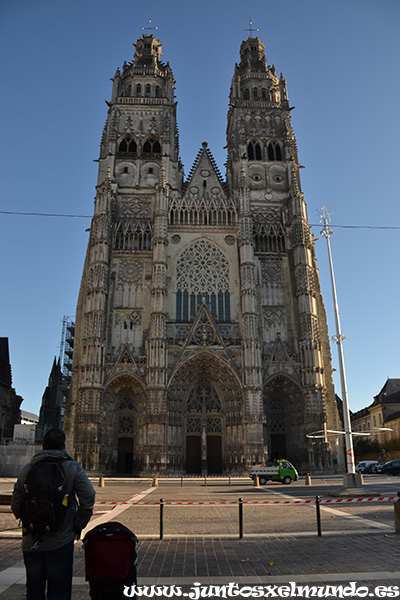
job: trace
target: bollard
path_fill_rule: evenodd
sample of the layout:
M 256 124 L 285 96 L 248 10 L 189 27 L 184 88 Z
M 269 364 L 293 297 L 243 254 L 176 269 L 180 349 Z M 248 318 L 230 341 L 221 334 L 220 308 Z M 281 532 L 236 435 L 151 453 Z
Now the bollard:
M 239 539 L 243 539 L 243 499 L 241 498 L 238 499 L 239 509 Z
M 105 483 L 104 478 L 103 476 L 100 476 L 99 480 L 98 487 L 105 487 Z
M 260 486 L 259 482 L 259 478 L 258 475 L 254 475 L 253 485 L 254 487 L 258 487 Z
M 204 478 L 204 484 L 206 488 L 207 486 L 207 475 L 205 475 Z
M 163 526 L 163 521 L 164 503 L 165 501 L 162 497 L 160 500 L 160 540 L 163 540 L 164 535 Z
M 307 473 L 305 479 L 305 485 L 309 486 L 310 484 L 311 486 L 311 478 L 309 473 Z
M 316 503 L 316 508 L 317 528 L 317 532 L 319 537 L 321 537 L 322 533 L 321 532 L 321 521 L 320 508 L 320 504 L 321 496 L 316 495 L 315 497 Z
M 229 481 L 228 486 L 231 487 L 231 477 L 229 474 Z
M 400 533 L 400 492 L 397 493 L 398 497 L 398 498 L 397 502 L 394 502 L 394 507 L 395 525 L 395 531 L 396 533 Z
M 152 482 L 151 488 L 152 487 L 158 487 L 158 480 L 156 476 L 154 475 Z

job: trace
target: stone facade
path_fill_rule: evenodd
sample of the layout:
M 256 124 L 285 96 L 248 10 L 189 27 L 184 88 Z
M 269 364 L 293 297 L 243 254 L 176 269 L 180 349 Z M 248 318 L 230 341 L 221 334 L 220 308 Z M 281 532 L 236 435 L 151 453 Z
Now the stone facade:
M 258 38 L 250 38 L 242 44 L 231 87 L 227 132 L 228 155 L 226 181 L 222 177 L 207 144 L 203 143 L 186 180 L 180 163 L 173 74 L 169 65 L 160 61 L 161 45 L 151 34 L 138 39 L 134 60 L 116 71 L 100 153 L 97 192 L 77 309 L 71 390 L 64 422 L 72 453 L 91 471 L 130 473 L 166 472 L 209 473 L 243 472 L 251 464 L 279 456 L 292 460 L 301 471 L 339 471 L 343 469 L 343 450 L 332 440 L 309 440 L 305 434 L 324 429 L 338 429 L 339 423 L 333 385 L 330 347 L 312 237 L 300 184 L 296 142 L 293 134 L 285 79 L 267 64 L 263 45 Z
M 16 391 L 12 386 L 12 374 L 9 353 L 9 347 L 8 338 L 0 338 L 0 440 L 2 444 L 13 438 L 14 426 L 20 422 L 21 416 L 20 406 L 23 400 L 21 396 L 17 395 Z

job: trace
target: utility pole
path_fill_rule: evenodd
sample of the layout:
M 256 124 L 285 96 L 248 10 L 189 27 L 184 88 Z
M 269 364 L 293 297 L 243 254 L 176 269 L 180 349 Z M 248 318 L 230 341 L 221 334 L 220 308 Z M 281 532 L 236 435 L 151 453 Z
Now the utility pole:
M 343 407 L 343 414 L 345 434 L 346 460 L 347 473 L 344 476 L 344 488 L 362 487 L 362 478 L 355 471 L 355 465 L 350 414 L 348 399 L 343 350 L 342 344 L 345 338 L 341 331 L 340 317 L 339 313 L 334 273 L 332 257 L 329 239 L 333 232 L 328 223 L 331 214 L 325 206 L 322 206 L 321 220 L 323 224 L 323 229 L 321 233 L 326 239 L 328 252 L 330 271 L 336 330 L 336 335 L 331 338 L 337 343 Z

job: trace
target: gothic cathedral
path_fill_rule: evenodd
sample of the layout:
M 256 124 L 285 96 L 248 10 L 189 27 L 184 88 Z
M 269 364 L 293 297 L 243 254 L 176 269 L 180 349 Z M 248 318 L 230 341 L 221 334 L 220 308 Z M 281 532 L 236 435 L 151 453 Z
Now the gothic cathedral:
M 197 474 L 244 473 L 250 465 L 284 457 L 293 462 L 300 472 L 321 470 L 332 472 L 343 470 L 343 450 L 332 438 L 308 439 L 305 434 L 318 430 L 341 428 L 335 399 L 328 332 L 313 243 L 300 183 L 296 142 L 292 128 L 285 78 L 267 64 L 264 45 L 256 36 L 243 41 L 231 85 L 227 129 L 227 161 L 226 180 L 221 176 L 207 143 L 203 142 L 186 180 L 180 160 L 173 73 L 169 64 L 161 61 L 161 43 L 152 35 L 144 35 L 137 41 L 134 59 L 115 72 L 107 120 L 102 136 L 94 211 L 77 307 L 72 382 L 64 424 L 73 454 L 89 472 L 116 473 L 184 473 Z

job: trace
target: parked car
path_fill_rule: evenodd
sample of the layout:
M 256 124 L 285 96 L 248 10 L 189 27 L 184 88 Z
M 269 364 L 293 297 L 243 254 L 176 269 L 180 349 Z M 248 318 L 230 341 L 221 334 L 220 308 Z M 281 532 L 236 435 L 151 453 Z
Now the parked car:
M 392 475 L 396 475 L 400 474 L 400 460 L 392 460 L 387 462 L 383 465 L 381 469 L 381 473 Z
M 357 464 L 355 468 L 356 472 L 365 474 L 370 472 L 369 468 L 373 465 L 375 465 L 374 466 L 378 464 L 377 461 L 362 461 Z
M 388 463 L 384 462 L 380 462 L 382 463 L 377 463 L 379 464 L 375 467 L 375 471 L 377 474 L 381 474 L 382 472 L 383 467 Z
M 364 474 L 371 474 L 376 473 L 376 470 L 375 470 L 379 464 L 377 461 L 376 461 L 367 466 L 366 466 L 362 472 Z
M 375 464 L 370 467 L 369 473 L 375 474 L 380 473 L 380 470 L 381 466 L 385 463 L 380 462 L 376 462 Z

